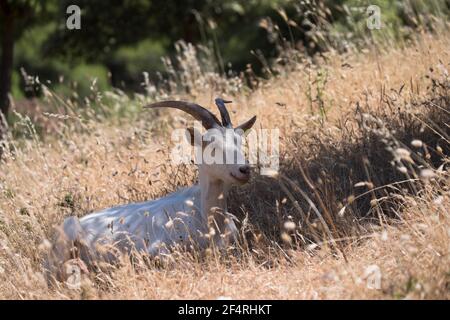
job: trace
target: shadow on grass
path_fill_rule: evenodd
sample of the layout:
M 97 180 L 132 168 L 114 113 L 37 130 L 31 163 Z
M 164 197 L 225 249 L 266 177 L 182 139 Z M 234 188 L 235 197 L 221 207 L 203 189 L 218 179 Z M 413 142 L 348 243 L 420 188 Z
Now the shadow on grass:
M 424 169 L 445 170 L 446 157 L 450 154 L 450 108 L 449 81 L 432 79 L 427 98 L 419 101 L 400 99 L 401 91 L 391 95 L 383 94 L 382 103 L 378 108 L 357 105 L 355 125 L 351 128 L 341 128 L 341 135 L 338 140 L 322 129 L 320 135 L 306 131 L 291 137 L 289 144 L 283 147 L 287 150 L 280 160 L 280 174 L 274 178 L 259 176 L 246 188 L 232 190 L 229 211 L 237 214 L 255 228 L 247 230 L 248 236 L 261 232 L 265 239 L 278 241 L 285 230 L 284 225 L 285 221 L 293 221 L 298 228 L 287 232 L 296 246 L 319 242 L 325 239 L 355 236 L 366 230 L 366 226 L 388 223 L 401 212 L 405 197 L 418 194 L 424 184 L 420 176 Z M 244 218 L 248 211 L 248 221 Z

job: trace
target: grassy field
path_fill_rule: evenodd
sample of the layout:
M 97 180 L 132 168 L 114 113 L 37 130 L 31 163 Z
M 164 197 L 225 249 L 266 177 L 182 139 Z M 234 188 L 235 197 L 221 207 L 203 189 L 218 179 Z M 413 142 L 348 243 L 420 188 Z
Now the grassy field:
M 187 48 L 184 57 L 184 73 L 178 75 L 188 86 L 187 93 L 175 94 L 149 87 L 149 96 L 130 100 L 116 93 L 101 93 L 104 99 L 112 99 L 123 114 L 123 118 L 99 121 L 95 114 L 90 117 L 80 117 L 76 108 L 47 91 L 47 101 L 54 109 L 38 106 L 30 117 L 41 122 L 41 130 L 49 133 L 42 138 L 24 115 L 16 124 L 27 134 L 11 139 L 0 166 L 0 298 L 5 299 L 176 299 L 180 298 L 211 299 L 226 297 L 237 299 L 349 299 L 450 298 L 450 188 L 447 166 L 450 149 L 450 98 L 449 94 L 450 38 L 448 34 L 436 35 L 423 34 L 403 48 L 368 48 L 361 52 L 342 55 L 331 53 L 312 59 L 305 59 L 292 52 L 289 64 L 277 66 L 273 76 L 267 80 L 253 78 L 252 89 L 243 86 L 238 78 L 226 81 L 217 75 L 200 71 L 192 49 Z M 69 215 L 82 216 L 95 210 L 119 204 L 155 198 L 195 181 L 195 167 L 172 167 L 169 160 L 171 128 L 182 127 L 191 119 L 177 111 L 131 113 L 149 99 L 179 98 L 195 101 L 217 113 L 212 104 L 218 94 L 230 99 L 235 124 L 256 114 L 258 128 L 280 128 L 280 173 L 273 177 L 255 176 L 247 186 L 232 191 L 230 211 L 240 217 L 241 237 L 239 248 L 224 256 L 211 251 L 201 258 L 184 254 L 174 254 L 173 263 L 164 267 L 150 267 L 138 261 L 132 265 L 125 257 L 121 266 L 84 274 L 80 290 L 72 290 L 63 283 L 51 288 L 47 286 L 42 268 L 44 254 L 51 244 L 52 228 Z M 285 221 L 295 222 L 295 228 L 285 228 Z

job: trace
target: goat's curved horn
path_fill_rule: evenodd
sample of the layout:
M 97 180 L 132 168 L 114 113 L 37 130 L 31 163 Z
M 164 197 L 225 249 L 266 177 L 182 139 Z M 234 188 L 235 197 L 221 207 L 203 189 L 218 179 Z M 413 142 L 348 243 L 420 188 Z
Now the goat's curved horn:
M 245 133 L 247 131 L 251 129 L 251 128 L 254 124 L 256 120 L 256 116 L 253 116 L 253 117 L 244 123 L 236 127 L 235 130 L 241 130 Z
M 193 116 L 196 120 L 201 121 L 205 129 L 216 128 L 220 126 L 220 122 L 217 117 L 208 110 L 201 106 L 197 104 L 188 102 L 180 101 L 163 101 L 144 106 L 144 108 L 157 108 L 164 107 L 175 108 L 183 111 Z
M 227 128 L 232 128 L 232 125 L 230 117 L 227 109 L 226 108 L 225 103 L 230 103 L 233 101 L 227 101 L 220 98 L 216 98 L 215 100 L 215 104 L 216 104 L 220 112 L 222 120 L 222 125 Z

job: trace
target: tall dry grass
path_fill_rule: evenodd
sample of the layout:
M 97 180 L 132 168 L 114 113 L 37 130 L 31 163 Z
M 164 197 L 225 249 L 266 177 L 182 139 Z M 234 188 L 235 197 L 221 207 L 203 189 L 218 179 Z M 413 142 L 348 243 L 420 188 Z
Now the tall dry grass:
M 182 298 L 215 298 L 222 296 L 237 298 L 301 299 L 328 298 L 449 298 L 450 199 L 447 167 L 449 147 L 449 89 L 450 39 L 444 35 L 423 34 L 404 48 L 392 48 L 382 52 L 375 48 L 352 54 L 327 53 L 313 59 L 294 60 L 280 67 L 269 80 L 255 79 L 250 90 L 238 76 L 229 82 L 211 71 L 202 69 L 194 47 L 180 43 L 181 74 L 174 71 L 173 88 L 159 89 L 148 84 L 148 95 L 131 100 L 119 92 L 103 93 L 105 99 L 112 99 L 118 109 L 128 104 L 134 109 L 149 100 L 171 97 L 193 100 L 210 107 L 214 98 L 222 95 L 234 101 L 231 108 L 235 123 L 256 113 L 260 128 L 280 128 L 281 166 L 279 175 L 271 177 L 256 176 L 248 186 L 232 190 L 230 211 L 240 218 L 241 241 L 238 249 L 224 256 L 209 250 L 204 258 L 174 253 L 172 263 L 162 267 L 124 257 L 121 266 L 111 268 L 107 271 L 84 274 L 81 288 L 73 291 L 62 282 L 49 289 L 44 278 L 42 267 L 44 253 L 49 247 L 53 227 L 71 215 L 82 216 L 95 210 L 119 204 L 156 198 L 195 181 L 195 169 L 191 167 L 175 167 L 170 164 L 170 130 L 192 120 L 177 112 L 142 112 L 137 116 L 103 122 L 96 113 L 81 117 L 75 106 L 46 91 L 48 104 L 55 105 L 45 115 L 51 122 L 51 134 L 44 139 L 37 134 L 32 121 L 24 115 L 18 125 L 25 136 L 9 140 L 0 168 L 0 297 L 25 299 Z M 373 274 L 379 272 L 381 281 L 372 288 Z M 184 90 L 176 85 L 180 81 L 187 83 Z

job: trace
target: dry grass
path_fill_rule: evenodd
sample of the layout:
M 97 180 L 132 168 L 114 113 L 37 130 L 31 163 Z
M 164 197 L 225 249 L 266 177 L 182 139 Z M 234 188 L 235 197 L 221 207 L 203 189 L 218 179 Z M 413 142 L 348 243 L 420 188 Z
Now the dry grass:
M 235 123 L 257 114 L 261 128 L 279 128 L 281 132 L 281 174 L 278 178 L 257 177 L 246 187 L 234 190 L 231 196 L 235 203 L 230 210 L 242 219 L 242 246 L 237 253 L 218 258 L 213 252 L 203 259 L 177 255 L 172 265 L 162 268 L 152 268 L 139 263 L 133 267 L 126 258 L 122 266 L 107 273 L 91 273 L 85 276 L 80 290 L 70 290 L 63 284 L 49 289 L 42 274 L 42 257 L 54 226 L 71 214 L 81 216 L 98 209 L 123 203 L 155 198 L 195 180 L 194 168 L 172 167 L 168 161 L 170 128 L 184 125 L 186 119 L 176 112 L 146 112 L 130 123 L 99 122 L 76 118 L 76 110 L 61 108 L 67 117 L 56 117 L 53 138 L 39 139 L 25 118 L 22 125 L 29 130 L 28 139 L 13 140 L 0 166 L 0 298 L 40 299 L 45 298 L 114 298 L 137 299 L 216 298 L 223 295 L 235 298 L 301 299 L 328 298 L 433 298 L 448 299 L 450 295 L 450 199 L 447 167 L 434 170 L 447 161 L 449 146 L 449 86 L 450 38 L 424 34 L 407 48 L 378 52 L 375 48 L 363 53 L 344 56 L 330 53 L 313 61 L 296 62 L 280 69 L 278 75 L 267 81 L 259 81 L 251 91 L 241 87 L 238 79 L 227 85 L 218 76 L 196 70 L 197 79 L 187 79 L 191 85 L 183 96 L 210 107 L 215 96 L 225 94 L 234 101 L 231 107 Z M 377 289 L 366 288 L 372 277 L 366 273 L 375 268 L 381 271 L 381 287 Z M 293 220 L 297 227 L 294 231 L 283 230 L 283 222 Z M 405 156 L 395 159 L 399 148 L 408 149 L 412 162 Z M 433 178 L 419 179 L 425 168 L 432 168 Z M 417 148 L 410 145 L 411 139 L 420 139 L 427 147 Z M 168 93 L 158 92 L 157 99 Z

